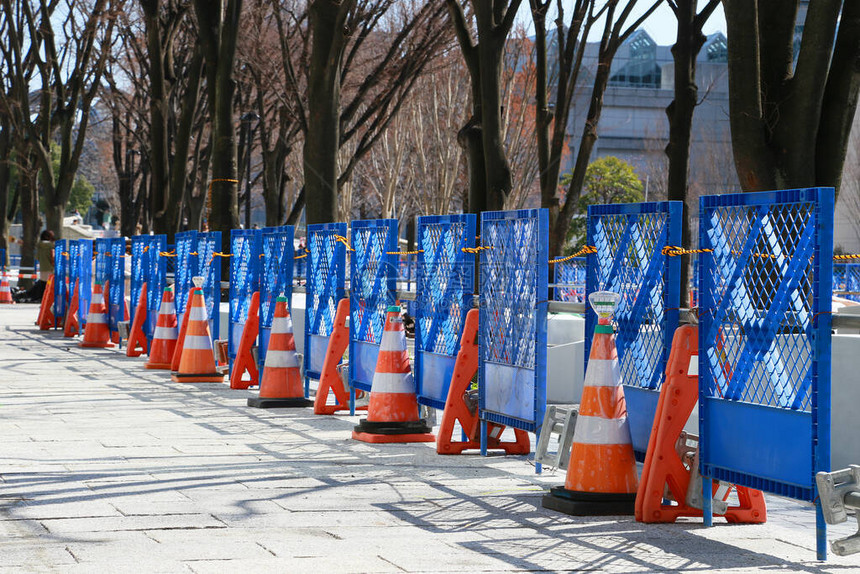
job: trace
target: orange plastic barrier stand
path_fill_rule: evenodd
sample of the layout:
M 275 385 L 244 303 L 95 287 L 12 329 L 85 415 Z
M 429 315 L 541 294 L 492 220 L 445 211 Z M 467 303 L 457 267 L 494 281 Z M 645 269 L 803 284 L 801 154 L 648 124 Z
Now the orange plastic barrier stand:
M 148 341 L 143 331 L 143 327 L 147 314 L 146 306 L 147 292 L 148 285 L 145 281 L 142 286 L 140 296 L 131 327 L 127 343 L 126 356 L 131 357 L 137 357 L 144 353 L 148 353 Z
M 230 389 L 246 389 L 250 387 L 259 385 L 259 371 L 253 357 L 252 350 L 259 334 L 259 292 L 255 291 L 252 295 L 249 305 L 248 313 L 237 350 L 237 355 L 233 362 L 233 366 L 230 377 Z M 250 380 L 241 380 L 246 370 L 250 376 Z

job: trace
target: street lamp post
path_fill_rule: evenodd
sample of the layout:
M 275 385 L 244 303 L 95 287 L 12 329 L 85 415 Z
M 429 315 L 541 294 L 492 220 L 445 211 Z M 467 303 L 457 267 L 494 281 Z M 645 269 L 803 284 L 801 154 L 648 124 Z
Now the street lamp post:
M 252 128 L 252 122 L 260 119 L 256 112 L 252 111 L 245 114 L 241 117 L 242 126 L 244 133 L 246 161 L 246 167 L 245 214 L 245 228 L 250 230 L 251 226 L 251 154 L 253 133 Z

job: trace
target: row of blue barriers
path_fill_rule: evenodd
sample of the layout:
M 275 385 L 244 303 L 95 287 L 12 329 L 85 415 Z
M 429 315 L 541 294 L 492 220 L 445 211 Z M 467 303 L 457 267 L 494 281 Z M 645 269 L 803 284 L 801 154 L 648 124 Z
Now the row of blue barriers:
M 482 425 L 497 423 L 538 434 L 546 406 L 547 326 L 549 279 L 547 211 L 530 209 L 474 215 L 424 216 L 417 219 L 416 254 L 399 252 L 397 220 L 368 220 L 308 226 L 306 250 L 296 253 L 292 227 L 231 232 L 228 349 L 233 360 L 254 291 L 260 293 L 258 362 L 263 365 L 275 296 L 292 294 L 297 268 L 302 268 L 305 294 L 304 371 L 308 380 L 318 378 L 339 300 L 350 297 L 349 385 L 353 389 L 370 390 L 386 310 L 414 276 L 415 376 L 420 404 L 439 409 L 444 406 L 465 317 L 477 297 L 480 318 L 478 390 Z M 700 467 L 702 475 L 810 502 L 815 501 L 814 473 L 830 469 L 830 301 L 833 288 L 832 189 L 811 189 L 701 197 L 696 284 L 699 305 Z M 591 291 L 610 290 L 622 295 L 616 314 L 617 344 L 635 449 L 644 454 L 673 334 L 679 322 L 681 258 L 672 255 L 671 247 L 681 245 L 682 205 L 676 201 L 589 207 L 586 243 L 594 248 L 585 258 L 555 262 L 554 299 L 583 302 Z M 178 233 L 175 246 L 168 246 L 163 235 L 132 238 L 130 261 L 131 310 L 147 282 L 152 333 L 161 291 L 172 271 L 176 285 L 177 312 L 183 313 L 191 277 L 203 276 L 214 337 L 219 333 L 220 265 L 214 263 L 221 240 L 216 233 Z M 126 266 L 117 264 L 126 247 L 115 239 L 57 243 L 57 306 L 64 303 L 63 290 L 78 284 L 81 309 L 89 298 L 91 264 L 95 252 L 95 280 L 123 281 Z M 596 316 L 586 311 L 586 358 Z M 818 506 L 819 555 L 823 555 L 824 523 Z M 110 306 L 121 312 L 112 290 Z

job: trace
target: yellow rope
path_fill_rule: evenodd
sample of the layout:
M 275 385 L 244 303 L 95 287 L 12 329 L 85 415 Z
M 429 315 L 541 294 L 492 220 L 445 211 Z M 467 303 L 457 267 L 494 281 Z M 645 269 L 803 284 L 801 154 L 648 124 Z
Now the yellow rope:
M 586 245 L 574 254 L 561 258 L 548 260 L 550 264 L 562 263 L 577 257 L 584 254 L 590 254 L 597 253 L 597 250 L 595 246 Z
M 835 255 L 834 254 L 833 259 L 838 261 L 847 260 L 860 259 L 860 254 L 845 254 L 843 255 Z
M 479 247 L 469 248 L 461 248 L 461 251 L 468 253 L 476 254 L 484 250 L 490 250 L 494 248 L 491 246 L 477 246 Z
M 159 254 L 160 256 L 169 257 L 175 257 L 177 256 L 175 252 L 175 250 L 173 250 L 169 252 L 164 252 L 160 251 Z
M 348 251 L 355 251 L 350 245 L 347 238 L 343 236 L 338 235 L 334 235 L 334 238 L 336 242 L 338 242 L 343 243 Z
M 399 251 L 390 252 L 386 252 L 387 255 L 410 255 L 422 253 L 425 251 L 423 250 L 415 250 L 413 251 L 405 251 L 397 252 Z
M 693 254 L 708 253 L 713 252 L 713 249 L 684 249 L 678 246 L 666 246 L 661 250 L 661 254 L 672 257 L 679 256 L 687 254 Z

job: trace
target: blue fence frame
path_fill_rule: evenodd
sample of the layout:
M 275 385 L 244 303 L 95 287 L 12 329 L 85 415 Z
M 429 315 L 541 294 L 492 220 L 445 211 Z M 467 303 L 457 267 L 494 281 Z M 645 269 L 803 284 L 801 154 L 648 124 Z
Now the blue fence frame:
M 546 403 L 548 257 L 548 215 L 546 209 L 527 209 L 513 211 L 485 212 L 481 214 L 480 235 L 483 249 L 480 258 L 480 317 L 479 386 L 482 454 L 486 453 L 487 421 L 498 423 L 538 434 L 543 420 Z
M 78 239 L 78 265 L 79 291 L 78 290 L 79 301 L 78 314 L 81 333 L 86 323 L 90 305 L 92 291 L 93 269 L 94 258 L 93 255 L 93 240 L 87 239 Z
M 305 304 L 305 335 L 304 354 L 305 392 L 307 396 L 310 379 L 319 379 L 323 365 L 329 337 L 332 332 L 338 302 L 345 297 L 346 247 L 337 237 L 346 238 L 347 232 L 346 223 L 326 223 L 307 226 L 307 270 Z
M 585 302 L 587 259 L 586 257 L 575 257 L 575 258 L 559 262 L 554 264 L 554 300 L 558 301 L 575 302 L 581 303 Z
M 174 297 L 176 313 L 180 326 L 187 306 L 189 292 L 193 284 L 192 279 L 198 272 L 198 234 L 197 230 L 193 230 L 175 234 L 175 248 Z
M 416 230 L 417 264 L 417 283 L 415 307 L 415 377 L 419 403 L 438 409 L 444 409 L 466 315 L 472 307 L 475 265 L 474 253 L 463 252 L 463 248 L 474 248 L 476 229 L 476 216 L 472 214 L 459 215 L 418 217 Z
M 118 332 L 118 322 L 125 320 L 125 271 L 127 258 L 126 251 L 126 242 L 125 237 L 109 238 L 109 269 L 110 291 L 108 299 L 109 328 L 112 333 Z
M 349 369 L 350 387 L 370 391 L 384 326 L 387 308 L 395 303 L 398 268 L 397 242 L 398 236 L 397 220 L 393 219 L 353 221 L 351 227 L 351 245 L 354 250 L 351 254 L 350 275 L 350 320 Z
M 262 266 L 260 274 L 260 312 L 259 316 L 260 332 L 258 350 L 258 368 L 263 368 L 274 315 L 275 301 L 278 296 L 282 294 L 287 298 L 288 309 L 292 312 L 292 305 L 293 259 L 294 255 L 293 240 L 294 230 L 293 226 L 285 226 L 262 235 Z
M 144 255 L 145 277 L 147 284 L 147 318 L 144 331 L 148 340 L 152 340 L 157 322 L 157 318 L 165 286 L 169 258 L 160 254 L 167 251 L 166 235 L 149 235 L 149 248 Z
M 229 298 L 230 306 L 229 317 L 228 350 L 230 361 L 230 372 L 232 373 L 233 362 L 237 355 L 239 342 L 248 316 L 252 294 L 259 289 L 259 283 L 262 248 L 262 230 L 234 230 L 231 233 L 230 292 Z
M 69 305 L 71 305 L 71 301 L 75 294 L 75 290 L 80 288 L 76 283 L 78 279 L 80 270 L 79 253 L 80 246 L 78 240 L 68 240 L 68 260 L 69 266 L 68 270 L 69 280 L 68 290 L 69 296 Z M 78 314 L 80 317 L 80 310 Z
M 700 255 L 699 270 L 700 304 L 699 365 L 700 469 L 704 477 L 704 492 L 710 492 L 711 479 L 722 480 L 817 504 L 818 558 L 826 557 L 826 528 L 816 494 L 815 473 L 830 470 L 830 440 L 831 314 L 834 192 L 830 187 L 700 197 L 700 248 L 714 250 Z M 705 496 L 705 524 L 711 523 L 710 496 Z
M 668 257 L 662 253 L 664 247 L 682 245 L 683 203 L 678 201 L 593 205 L 588 207 L 587 242 L 597 250 L 587 256 L 586 294 L 601 290 L 613 291 L 621 296 L 614 318 L 620 371 L 625 387 L 625 396 L 634 450 L 639 458 L 643 458 L 647 448 L 673 335 L 679 321 L 681 257 Z M 593 333 L 597 318 L 593 310 L 587 305 L 585 335 L 585 360 L 587 365 Z
M 110 279 L 110 265 L 112 261 L 110 253 L 110 238 L 97 238 L 94 243 L 95 270 L 94 277 L 94 282 L 103 284 Z
M 220 338 L 220 313 L 221 291 L 221 266 L 214 254 L 221 250 L 221 231 L 197 233 L 197 267 L 196 276 L 204 277 L 203 291 L 204 301 L 209 319 L 211 336 L 214 341 Z
M 69 300 L 71 287 L 68 285 L 70 274 L 70 258 L 68 248 L 68 240 L 62 239 L 56 241 L 54 247 L 54 297 L 53 312 L 55 320 L 55 328 L 65 316 Z
M 148 245 L 148 236 L 139 235 L 131 237 L 131 267 L 130 290 L 130 321 L 133 323 L 141 296 L 142 286 L 145 281 L 144 274 L 144 258 L 145 250 Z

